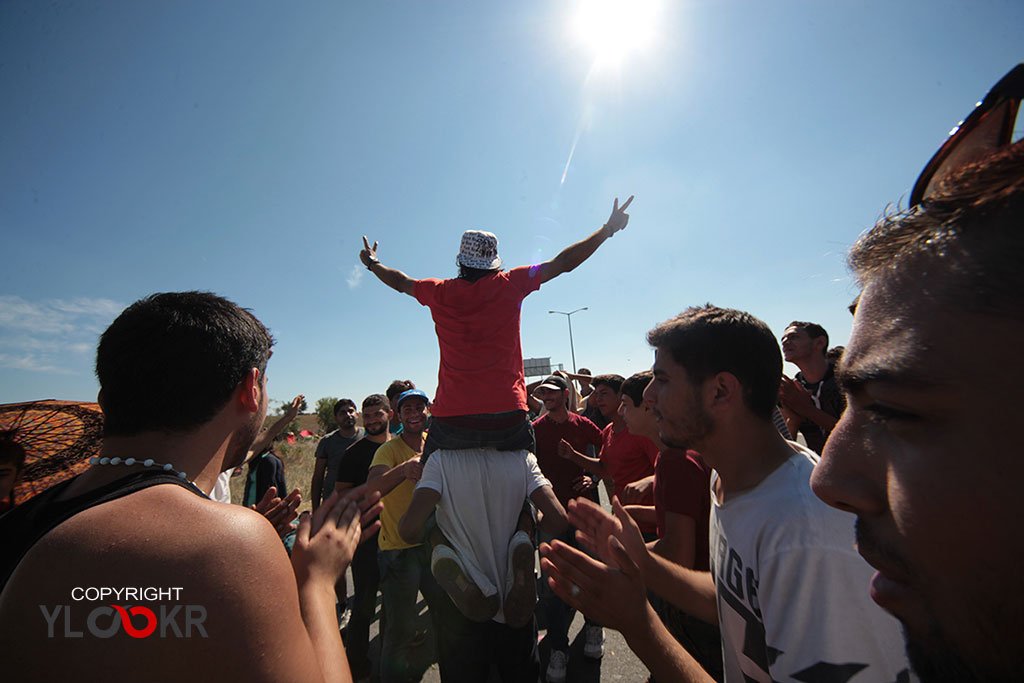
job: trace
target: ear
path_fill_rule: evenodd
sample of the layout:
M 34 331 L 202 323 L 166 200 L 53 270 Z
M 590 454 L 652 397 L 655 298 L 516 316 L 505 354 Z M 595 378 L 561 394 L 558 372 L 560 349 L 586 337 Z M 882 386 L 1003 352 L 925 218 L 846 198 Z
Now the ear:
M 737 378 L 730 372 L 720 372 L 705 383 L 704 391 L 705 407 L 709 409 L 727 407 L 734 404 L 738 401 L 742 402 L 742 387 Z
M 251 368 L 239 385 L 239 401 L 242 407 L 251 412 L 255 412 L 259 411 L 261 403 L 260 401 L 262 388 L 259 378 L 259 368 Z
M 822 355 L 825 355 L 827 350 L 826 345 L 826 338 L 822 336 L 823 337 L 818 337 L 813 340 L 815 350 Z

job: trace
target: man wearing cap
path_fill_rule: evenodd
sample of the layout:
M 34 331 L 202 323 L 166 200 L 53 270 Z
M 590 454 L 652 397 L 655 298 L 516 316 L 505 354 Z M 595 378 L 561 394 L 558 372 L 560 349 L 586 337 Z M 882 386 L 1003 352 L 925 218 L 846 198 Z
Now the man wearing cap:
M 570 500 L 581 494 L 576 490 L 578 480 L 585 475 L 585 470 L 575 463 L 559 455 L 559 443 L 564 440 L 578 451 L 596 453 L 602 445 L 602 434 L 596 425 L 584 416 L 568 410 L 568 399 L 570 388 L 564 377 L 553 375 L 542 381 L 533 394 L 542 401 L 547 412 L 532 423 L 537 441 L 536 454 L 542 472 L 551 482 L 555 496 L 562 505 L 567 507 Z M 548 626 L 546 639 L 551 652 L 546 674 L 547 683 L 562 683 L 566 679 L 569 647 L 568 634 L 570 616 L 568 606 L 549 589 L 546 580 L 541 583 L 541 600 Z M 588 643 L 600 643 L 602 626 L 586 618 L 585 635 Z M 575 546 L 574 529 L 568 529 L 559 535 L 543 535 L 542 540 L 549 542 L 555 538 Z
M 457 475 L 461 486 L 494 493 L 485 500 L 486 510 L 448 510 L 444 518 L 450 519 L 482 514 L 506 521 L 506 491 L 523 491 L 535 501 L 542 500 L 554 504 L 545 511 L 548 525 L 565 526 L 565 512 L 546 485 L 532 475 L 537 463 L 529 454 L 536 446 L 529 418 L 519 329 L 522 300 L 544 283 L 581 265 L 607 239 L 626 226 L 630 217 L 625 211 L 632 201 L 632 195 L 620 206 L 616 197 L 608 221 L 590 236 L 564 249 L 549 262 L 503 271 L 495 234 L 473 230 L 464 232 L 458 256 L 459 272 L 458 278 L 414 280 L 401 271 L 380 264 L 376 241 L 372 248 L 364 235 L 364 248 L 360 253 L 361 262 L 389 287 L 411 296 L 432 311 L 440 352 L 437 393 L 432 410 L 432 425 L 422 452 L 425 461 L 435 449 L 460 460 L 467 455 L 488 460 L 477 465 L 434 466 L 440 478 Z M 474 550 L 471 565 L 488 568 L 485 589 L 493 585 L 500 594 L 519 596 L 534 584 L 534 558 L 516 532 L 518 517 L 512 517 L 502 535 L 495 527 L 490 534 L 496 538 L 513 539 L 509 547 L 500 541 Z M 408 526 L 422 532 L 422 519 L 440 500 L 442 510 L 460 501 L 441 498 L 451 490 L 440 491 L 423 487 Z M 505 591 L 507 560 L 516 585 L 524 590 Z M 447 528 L 439 514 L 440 530 L 450 537 L 455 529 Z M 522 606 L 523 599 L 516 599 L 512 606 Z M 508 612 L 508 604 L 503 604 L 500 612 Z M 517 463 L 504 462 L 511 456 Z
M 383 683 L 406 680 L 412 673 L 409 668 L 412 662 L 409 652 L 413 642 L 417 591 L 421 592 L 427 602 L 438 643 L 439 664 L 443 679 L 449 666 L 446 632 L 442 626 L 441 614 L 454 608 L 431 574 L 429 567 L 430 546 L 404 540 L 398 529 L 398 523 L 411 501 L 415 484 L 420 479 L 423 469 L 419 459 L 423 446 L 429 400 L 423 391 L 412 389 L 401 393 L 396 402 L 403 428 L 400 435 L 380 445 L 376 450 L 367 475 L 367 485 L 381 492 L 383 505 L 379 543 L 380 591 L 382 595 L 383 628 L 380 661 L 380 678 Z

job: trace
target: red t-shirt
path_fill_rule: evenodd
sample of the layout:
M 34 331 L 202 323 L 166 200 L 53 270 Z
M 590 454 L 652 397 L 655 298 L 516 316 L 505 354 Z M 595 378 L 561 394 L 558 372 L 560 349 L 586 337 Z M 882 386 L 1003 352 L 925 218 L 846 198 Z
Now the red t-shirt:
M 664 533 L 666 511 L 695 519 L 695 557 L 694 570 L 709 571 L 709 550 L 710 478 L 711 470 L 696 451 L 670 448 L 660 453 L 655 470 L 654 502 L 656 511 L 659 537 Z
M 597 451 L 602 446 L 602 432 L 588 419 L 570 411 L 567 422 L 561 423 L 555 422 L 548 413 L 533 422 L 536 441 L 536 456 L 542 472 L 551 483 L 556 496 L 563 506 L 567 505 L 569 500 L 581 495 L 573 489 L 573 481 L 584 473 L 583 469 L 571 461 L 558 455 L 558 444 L 563 438 L 579 452 L 586 453 L 588 445 L 593 445 Z
M 524 266 L 484 277 L 475 282 L 459 279 L 427 279 L 416 281 L 413 294 L 421 304 L 429 307 L 434 321 L 440 352 L 437 392 L 431 410 L 432 414 L 441 417 L 527 410 L 525 383 L 520 338 L 520 308 L 523 299 L 541 285 L 539 266 Z
M 646 437 L 633 434 L 625 427 L 618 433 L 613 432 L 613 424 L 609 423 L 602 432 L 602 446 L 599 458 L 605 465 L 614 483 L 614 494 L 620 497 L 626 485 L 653 474 L 658 456 L 658 450 L 654 443 Z M 653 495 L 648 494 L 638 504 L 645 505 L 654 505 Z M 654 532 L 655 528 L 641 525 L 641 531 Z

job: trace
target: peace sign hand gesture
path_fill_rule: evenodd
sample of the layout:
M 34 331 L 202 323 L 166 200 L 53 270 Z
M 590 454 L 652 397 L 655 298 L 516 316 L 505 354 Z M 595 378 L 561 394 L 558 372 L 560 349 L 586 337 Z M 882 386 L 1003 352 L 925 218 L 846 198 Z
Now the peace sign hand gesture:
M 613 209 L 609 218 L 605 225 L 609 228 L 610 234 L 614 233 L 625 228 L 629 219 L 629 214 L 624 211 L 630 205 L 634 198 L 632 194 L 620 207 L 617 196 L 614 201 Z
M 360 259 L 364 266 L 368 268 L 375 263 L 379 263 L 376 253 L 379 243 L 376 241 L 371 249 L 366 236 L 363 236 L 364 249 L 360 250 Z

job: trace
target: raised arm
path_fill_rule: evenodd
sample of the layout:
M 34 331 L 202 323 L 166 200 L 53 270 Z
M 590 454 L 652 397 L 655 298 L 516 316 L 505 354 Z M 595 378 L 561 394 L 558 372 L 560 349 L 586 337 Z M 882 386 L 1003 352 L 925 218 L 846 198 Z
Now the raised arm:
M 364 248 L 360 252 L 360 260 L 381 282 L 399 292 L 413 296 L 415 281 L 401 271 L 387 267 L 381 264 L 376 253 L 378 245 L 376 241 L 371 249 L 366 236 L 363 236 Z
M 593 254 L 601 244 L 616 232 L 625 228 L 630 217 L 625 211 L 634 198 L 632 194 L 620 207 L 616 198 L 613 205 L 613 209 L 608 220 L 601 228 L 585 239 L 566 248 L 550 261 L 541 264 L 540 269 L 541 282 L 544 283 L 564 273 L 572 271 Z

